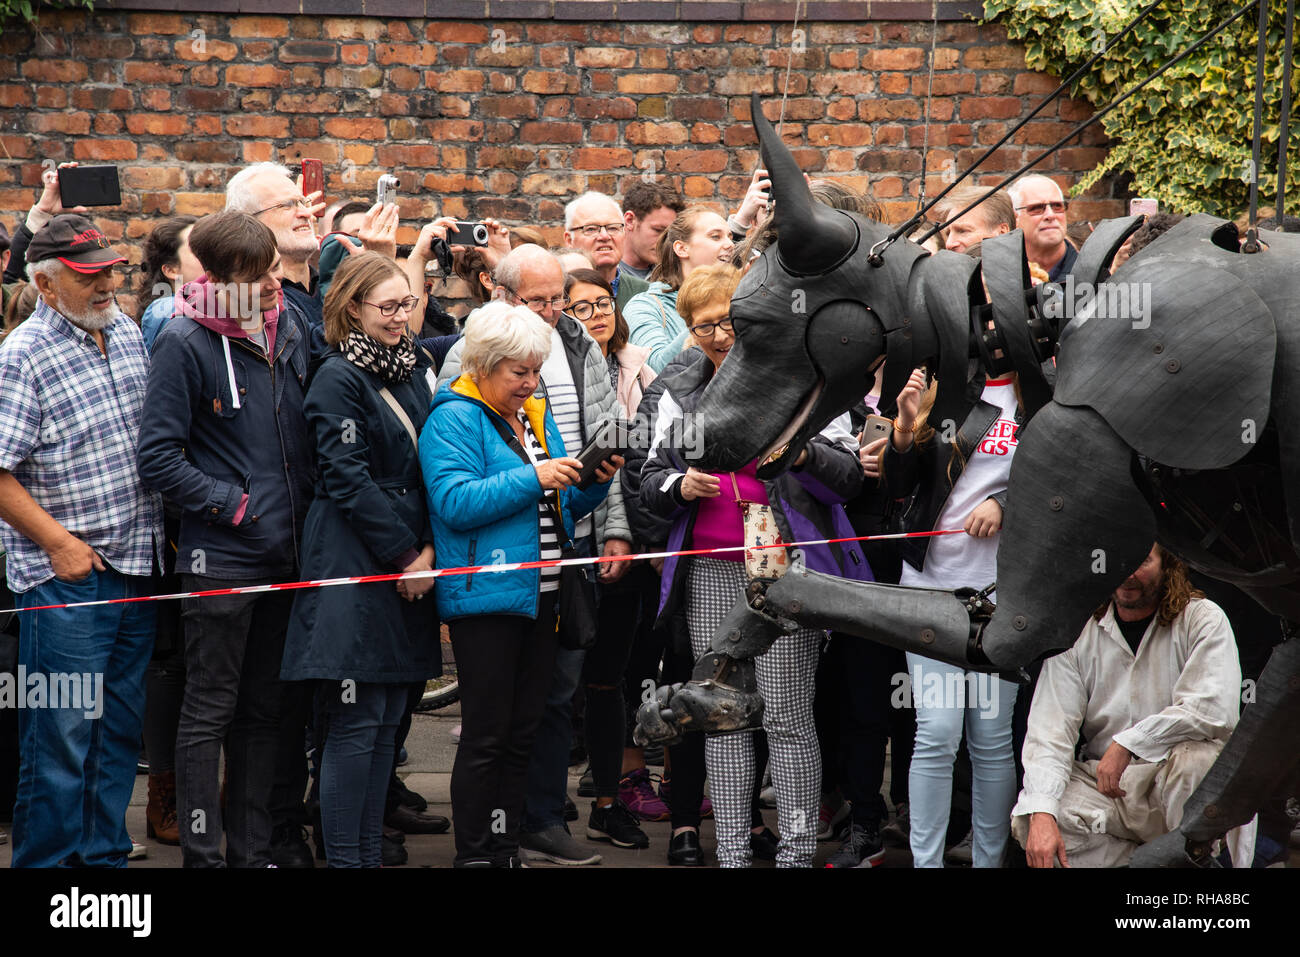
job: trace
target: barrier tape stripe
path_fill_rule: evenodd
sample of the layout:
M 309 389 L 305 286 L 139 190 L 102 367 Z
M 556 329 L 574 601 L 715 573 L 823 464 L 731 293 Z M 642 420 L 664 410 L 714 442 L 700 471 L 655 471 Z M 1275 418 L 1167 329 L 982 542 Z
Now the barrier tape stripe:
M 965 533 L 963 529 L 943 530 L 841 538 L 750 546 L 739 546 L 642 553 L 606 557 L 598 556 L 473 566 L 422 571 L 255 585 L 177 593 L 5 609 L 0 609 L 0 615 L 47 610 L 94 607 L 109 605 L 254 594 L 354 584 L 389 582 L 474 574 L 487 574 L 553 567 L 574 566 L 597 563 L 686 556 L 696 556 L 773 548 L 795 548 L 824 544 L 921 538 Z

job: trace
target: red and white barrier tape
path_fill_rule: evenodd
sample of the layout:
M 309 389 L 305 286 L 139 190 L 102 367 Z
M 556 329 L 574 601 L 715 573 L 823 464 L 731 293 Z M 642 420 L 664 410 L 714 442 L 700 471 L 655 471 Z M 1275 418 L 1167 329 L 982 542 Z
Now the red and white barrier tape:
M 202 598 L 264 593 L 345 585 L 422 579 L 474 574 L 500 573 L 521 570 L 685 556 L 696 556 L 772 548 L 795 548 L 826 544 L 931 537 L 964 533 L 963 529 L 942 530 L 853 537 L 753 546 L 740 546 L 643 553 L 605 557 L 599 556 L 473 566 L 423 571 L 244 586 L 177 593 L 37 606 L 0 610 L 0 615 L 33 611 L 91 607 L 118 604 L 165 601 L 188 598 Z

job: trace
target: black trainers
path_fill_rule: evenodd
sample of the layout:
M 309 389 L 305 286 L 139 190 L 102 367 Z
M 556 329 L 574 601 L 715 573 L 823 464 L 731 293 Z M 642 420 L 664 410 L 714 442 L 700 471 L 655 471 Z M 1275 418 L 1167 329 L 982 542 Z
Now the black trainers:
M 309 869 L 315 866 L 314 855 L 306 840 L 306 828 L 295 825 L 283 825 L 274 829 L 271 837 L 270 856 L 271 862 L 278 868 L 290 868 Z
M 846 836 L 838 851 L 827 860 L 824 866 L 828 868 L 842 868 L 875 867 L 883 858 L 885 854 L 878 823 L 866 826 L 851 822 Z
M 593 801 L 591 814 L 586 828 L 586 834 L 589 839 L 600 841 L 607 841 L 619 847 L 643 849 L 649 847 L 649 838 L 638 826 L 639 821 L 622 802 L 616 799 L 613 804 L 606 807 L 598 807 Z
M 597 797 L 594 782 L 594 776 L 592 768 L 588 766 L 579 779 L 577 790 L 578 797 L 592 798 Z

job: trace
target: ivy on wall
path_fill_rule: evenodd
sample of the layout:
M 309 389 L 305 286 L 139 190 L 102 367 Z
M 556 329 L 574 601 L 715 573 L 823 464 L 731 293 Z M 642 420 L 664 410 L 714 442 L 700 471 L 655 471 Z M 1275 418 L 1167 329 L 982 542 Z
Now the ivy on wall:
M 37 26 L 41 9 L 67 9 L 78 8 L 89 10 L 93 8 L 94 0 L 33 0 L 0 0 L 0 36 L 9 28 L 17 27 L 24 28 Z
M 1162 208 L 1183 212 L 1206 212 L 1232 219 L 1248 205 L 1256 64 L 1257 12 L 1252 10 L 1101 120 L 1110 141 L 1108 159 L 1076 183 L 1075 194 L 1083 192 L 1108 173 L 1129 171 L 1136 194 L 1158 198 Z M 1134 0 L 984 0 L 985 18 L 1005 24 L 1009 36 L 1025 45 L 1027 66 L 1066 77 L 1123 30 L 1147 3 Z M 1168 0 L 1125 38 L 1108 50 L 1077 82 L 1072 92 L 1100 108 L 1156 71 L 1165 62 L 1185 50 L 1238 9 L 1239 2 L 1215 0 Z M 1282 84 L 1285 4 L 1272 0 L 1269 12 L 1259 188 L 1261 215 L 1275 204 Z M 1300 201 L 1300 123 L 1294 113 L 1300 103 L 1300 70 L 1293 69 L 1286 208 L 1293 213 Z

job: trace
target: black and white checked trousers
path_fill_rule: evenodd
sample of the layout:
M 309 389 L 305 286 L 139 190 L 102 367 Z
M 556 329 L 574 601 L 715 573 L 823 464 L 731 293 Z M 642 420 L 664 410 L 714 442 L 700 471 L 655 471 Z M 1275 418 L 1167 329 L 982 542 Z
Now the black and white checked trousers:
M 777 867 L 811 867 L 815 850 L 820 796 L 821 760 L 813 713 L 814 682 L 819 646 L 826 636 L 822 631 L 805 629 L 778 639 L 766 653 L 755 659 L 757 684 L 765 702 L 763 725 L 768 737 L 772 779 L 777 798 L 779 835 Z M 750 862 L 751 803 L 756 767 L 752 733 L 706 738 L 705 757 L 715 818 L 718 857 L 721 867 L 747 867 Z M 696 557 L 689 568 L 687 584 L 687 618 L 693 653 L 698 657 L 706 653 L 714 632 L 747 584 L 743 563 Z

